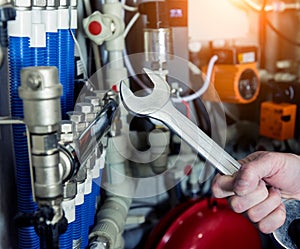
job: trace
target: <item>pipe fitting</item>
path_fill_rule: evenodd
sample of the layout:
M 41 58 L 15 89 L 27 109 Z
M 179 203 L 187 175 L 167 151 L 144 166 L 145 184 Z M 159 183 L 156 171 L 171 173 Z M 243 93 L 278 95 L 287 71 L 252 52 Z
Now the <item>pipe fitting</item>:
M 19 88 L 19 96 L 23 99 L 24 113 L 24 120 L 27 125 L 30 132 L 47 134 L 59 130 L 59 124 L 61 119 L 60 102 L 60 97 L 62 94 L 62 85 L 59 83 L 58 74 L 56 67 L 28 67 L 21 70 L 21 85 Z

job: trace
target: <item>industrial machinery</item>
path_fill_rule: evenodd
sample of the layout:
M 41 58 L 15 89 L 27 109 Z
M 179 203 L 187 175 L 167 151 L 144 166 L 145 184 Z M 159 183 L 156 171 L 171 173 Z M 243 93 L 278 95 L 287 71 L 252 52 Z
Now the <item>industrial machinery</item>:
M 244 216 L 233 212 L 225 200 L 212 197 L 210 186 L 215 173 L 232 174 L 241 167 L 237 160 L 256 150 L 266 150 L 300 153 L 298 125 L 299 127 L 299 44 L 296 40 L 299 35 L 299 3 L 295 1 L 211 0 L 42 0 L 0 0 L 0 239 L 0 248 L 18 248 L 22 249 L 55 248 L 147 249 L 188 248 L 297 248 L 297 236 L 289 236 L 286 231 L 299 220 L 299 203 L 287 203 L 291 219 L 273 235 L 263 235 Z M 228 24 L 230 17 L 242 18 Z M 240 29 L 232 26 L 249 24 Z M 216 20 L 228 14 L 224 21 Z M 214 23 L 218 24 L 214 33 Z

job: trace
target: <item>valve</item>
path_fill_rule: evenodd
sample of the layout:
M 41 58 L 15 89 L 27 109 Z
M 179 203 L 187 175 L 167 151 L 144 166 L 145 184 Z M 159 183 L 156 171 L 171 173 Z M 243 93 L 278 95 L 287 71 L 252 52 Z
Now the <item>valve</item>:
M 90 39 L 98 45 L 100 45 L 105 41 L 109 41 L 114 39 L 123 33 L 124 29 L 124 24 L 123 24 L 121 19 L 116 16 L 107 14 L 103 14 L 98 11 L 97 11 L 92 14 L 83 20 L 83 27 L 87 36 Z
M 34 226 L 36 232 L 41 239 L 40 249 L 59 249 L 59 236 L 64 233 L 67 229 L 67 220 L 62 212 L 60 218 L 57 218 L 57 214 L 53 207 L 47 206 L 46 205 L 40 207 L 36 212 L 32 213 L 19 213 L 15 218 L 16 225 L 19 227 L 27 227 Z

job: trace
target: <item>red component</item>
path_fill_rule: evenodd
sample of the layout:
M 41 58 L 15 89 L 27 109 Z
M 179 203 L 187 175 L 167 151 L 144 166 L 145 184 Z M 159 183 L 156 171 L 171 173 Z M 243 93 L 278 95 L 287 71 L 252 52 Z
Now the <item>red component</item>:
M 112 91 L 116 92 L 116 93 L 120 92 L 118 91 L 118 87 L 115 83 L 112 87 Z
M 241 249 L 261 249 L 261 241 L 257 230 L 252 223 L 245 218 L 242 214 L 237 214 L 230 209 L 226 200 L 224 199 L 207 198 L 193 202 L 187 202 L 176 207 L 164 218 L 161 221 L 151 233 L 146 243 L 146 249 L 185 249 L 189 248 L 198 249 Z
M 188 176 L 191 174 L 192 170 L 192 166 L 190 165 L 186 165 L 184 168 L 184 173 L 187 177 Z
M 95 35 L 95 36 L 100 34 L 102 30 L 102 28 L 101 24 L 97 21 L 92 21 L 91 23 L 90 21 L 88 28 L 89 32 L 93 35 Z

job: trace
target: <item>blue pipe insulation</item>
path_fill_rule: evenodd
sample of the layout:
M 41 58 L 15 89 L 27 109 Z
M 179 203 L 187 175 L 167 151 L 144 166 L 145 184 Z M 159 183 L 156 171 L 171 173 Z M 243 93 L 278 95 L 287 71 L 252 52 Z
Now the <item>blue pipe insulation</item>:
M 92 196 L 91 198 L 89 212 L 90 210 L 89 218 L 90 216 L 89 224 L 90 229 L 94 224 L 95 220 L 95 216 L 97 211 L 97 204 L 99 200 L 100 196 L 101 184 L 102 175 L 102 171 L 100 168 L 100 173 L 99 177 L 93 179 L 92 186 Z
M 83 204 L 79 205 L 76 205 L 75 208 L 75 219 L 73 227 L 73 237 L 72 235 L 73 241 L 73 248 L 81 248 L 82 234 L 81 225 L 82 227 L 82 210 Z
M 58 33 L 56 32 L 47 32 L 46 35 L 46 58 L 45 65 L 48 66 L 54 66 L 58 67 L 58 55 L 57 51 L 58 45 Z
M 13 134 L 15 155 L 16 171 L 16 179 L 18 202 L 18 211 L 24 213 L 31 213 L 37 210 L 37 204 L 33 201 L 31 185 L 31 180 L 29 159 L 25 125 L 13 125 Z M 23 110 L 23 104 L 18 94 L 18 89 L 21 83 L 20 72 L 23 67 L 33 66 L 32 55 L 29 45 L 30 44 L 29 37 L 15 37 L 9 36 L 9 64 L 10 86 L 10 98 L 11 112 L 12 116 L 22 118 L 24 117 Z M 23 228 L 19 228 L 19 248 L 39 248 L 39 238 L 33 227 L 27 227 Z
M 68 226 L 67 231 L 60 236 L 59 247 L 61 249 L 72 249 L 73 245 L 73 241 L 72 238 L 73 234 L 73 230 L 74 222 L 70 222 L 72 223 L 68 223 Z
M 89 224 L 89 211 L 91 199 L 91 192 L 90 194 L 86 194 L 84 197 L 84 202 L 82 205 L 82 221 L 81 226 L 82 238 L 81 249 L 85 249 L 88 245 Z
M 34 47 L 30 48 L 32 54 L 33 66 L 44 66 L 46 65 L 45 60 L 46 62 L 46 48 L 40 47 Z
M 68 100 L 66 104 L 66 108 L 67 112 L 69 111 L 73 111 L 74 109 L 74 100 L 75 72 L 75 49 L 73 35 L 75 36 L 76 35 L 76 31 L 74 29 L 70 29 L 67 36 L 67 49 L 68 47 L 67 54 L 67 62 L 68 60 L 67 69 L 67 88 L 66 90 L 67 94 L 67 98 Z
M 61 97 L 62 113 L 62 118 L 67 120 L 67 112 L 74 110 L 74 51 L 74 41 L 71 32 L 75 32 L 68 29 L 58 29 L 58 63 L 59 75 L 60 81 L 63 87 L 63 96 Z

